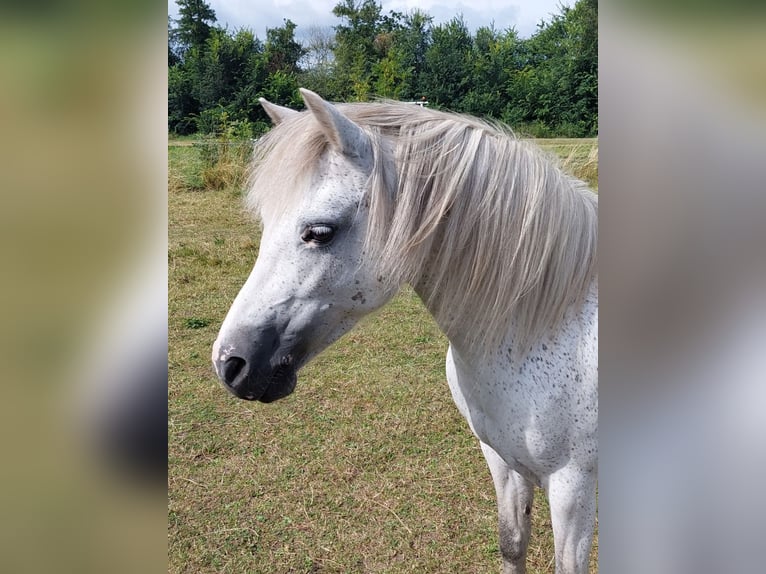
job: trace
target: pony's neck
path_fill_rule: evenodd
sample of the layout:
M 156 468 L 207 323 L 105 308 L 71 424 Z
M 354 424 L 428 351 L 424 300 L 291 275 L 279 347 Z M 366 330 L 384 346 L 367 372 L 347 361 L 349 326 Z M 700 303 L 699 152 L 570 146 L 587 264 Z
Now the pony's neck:
M 414 290 L 424 304 L 442 332 L 447 336 L 453 348 L 458 349 L 462 357 L 468 357 L 472 356 L 472 346 L 470 345 L 467 337 L 461 335 L 461 330 L 457 330 L 450 326 L 448 322 L 451 317 L 449 313 L 443 313 L 441 308 L 442 300 L 439 296 L 439 289 L 432 284 L 430 271 L 426 270 L 412 285 Z M 468 333 L 466 328 L 462 333 Z
M 509 344 L 510 336 L 520 355 L 547 332 L 557 327 L 570 305 L 582 300 L 595 274 L 597 226 L 597 199 L 584 185 L 568 177 L 535 148 L 487 126 L 468 126 L 456 121 L 446 121 L 403 137 L 393 158 L 383 153 L 373 174 L 367 244 L 378 256 L 391 283 L 412 285 L 451 342 L 486 358 Z

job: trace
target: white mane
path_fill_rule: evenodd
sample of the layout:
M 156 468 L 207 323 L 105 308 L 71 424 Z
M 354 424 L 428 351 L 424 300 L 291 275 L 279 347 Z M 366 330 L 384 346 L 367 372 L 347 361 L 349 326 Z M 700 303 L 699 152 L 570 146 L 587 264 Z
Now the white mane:
M 383 103 L 338 105 L 339 109 L 371 137 L 375 158 L 368 189 L 370 212 L 366 250 L 387 280 L 396 285 L 407 282 L 416 286 L 448 337 L 459 332 L 463 340 L 485 353 L 493 352 L 513 328 L 515 352 L 523 355 L 532 344 L 561 321 L 568 308 L 581 302 L 597 276 L 597 196 L 582 183 L 566 175 L 534 145 L 519 140 L 506 128 L 465 116 L 449 114 L 407 104 Z M 247 202 L 255 210 L 284 210 L 296 202 L 296 195 L 308 192 L 306 183 L 328 144 L 314 117 L 306 112 L 277 126 L 257 144 Z

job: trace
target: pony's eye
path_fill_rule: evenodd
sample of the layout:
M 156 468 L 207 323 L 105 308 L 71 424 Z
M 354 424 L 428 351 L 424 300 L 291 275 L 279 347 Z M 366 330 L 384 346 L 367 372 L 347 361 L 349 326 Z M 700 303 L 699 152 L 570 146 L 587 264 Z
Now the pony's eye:
M 322 245 L 329 243 L 333 238 L 335 233 L 335 229 L 328 225 L 323 225 L 312 225 L 307 227 L 301 234 L 301 238 L 304 242 Z

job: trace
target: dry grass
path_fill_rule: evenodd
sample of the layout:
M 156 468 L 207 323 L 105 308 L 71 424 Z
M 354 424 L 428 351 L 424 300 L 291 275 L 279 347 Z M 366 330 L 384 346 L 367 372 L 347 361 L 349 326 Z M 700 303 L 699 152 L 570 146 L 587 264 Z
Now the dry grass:
M 594 190 L 597 190 L 598 184 L 598 144 L 596 143 L 582 150 L 575 147 L 571 149 L 570 153 L 564 160 L 562 166 L 566 171 L 570 171 L 577 178 L 589 183 Z M 582 157 L 584 151 L 586 155 Z
M 598 139 L 582 138 L 569 140 L 565 139 L 539 139 L 535 141 L 540 147 L 552 153 L 560 158 L 560 164 L 563 169 L 579 179 L 588 183 L 594 191 L 598 191 Z
M 185 190 L 205 191 L 214 190 L 237 189 L 243 187 L 246 177 L 246 166 L 252 151 L 252 143 L 248 141 L 232 141 L 224 139 L 208 139 L 203 141 L 193 142 L 184 141 L 174 142 L 169 146 L 169 169 L 168 182 L 170 195 Z
M 229 188 L 238 188 L 244 185 L 246 177 L 246 166 L 252 150 L 252 143 L 244 141 L 227 141 L 213 140 L 196 145 L 202 146 L 202 154 L 205 159 L 205 166 L 201 174 L 202 183 L 205 189 L 223 190 Z
M 173 147 L 170 155 L 172 192 L 169 196 L 169 499 L 168 504 L 169 572 L 337 573 L 360 572 L 432 572 L 483 573 L 500 571 L 493 486 L 479 448 L 450 399 L 443 368 L 447 342 L 411 289 L 403 291 L 389 306 L 364 322 L 302 371 L 295 394 L 271 405 L 235 400 L 217 384 L 210 363 L 210 348 L 223 317 L 255 261 L 259 227 L 244 216 L 238 188 L 206 189 L 202 183 L 198 148 Z M 547 503 L 539 492 L 533 509 L 534 527 L 528 562 L 529 573 L 552 572 L 552 539 Z M 595 571 L 598 550 L 594 550 L 591 569 Z

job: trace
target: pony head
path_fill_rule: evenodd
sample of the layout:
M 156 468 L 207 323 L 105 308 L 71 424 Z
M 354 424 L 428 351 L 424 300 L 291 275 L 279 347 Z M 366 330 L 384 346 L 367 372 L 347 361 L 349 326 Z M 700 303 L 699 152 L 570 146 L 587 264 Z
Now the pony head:
M 364 256 L 369 200 L 366 193 L 375 163 L 372 136 L 348 118 L 336 107 L 312 92 L 301 89 L 308 111 L 301 113 L 260 100 L 276 127 L 257 145 L 251 186 L 257 187 L 250 197 L 264 224 L 257 262 L 229 311 L 213 346 L 213 363 L 218 376 L 226 388 L 238 398 L 270 402 L 286 396 L 295 389 L 298 370 L 312 358 L 352 328 L 360 318 L 386 303 L 396 290 L 385 284 Z M 297 156 L 312 158 L 296 170 L 294 161 Z

